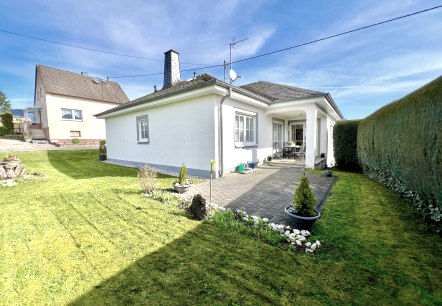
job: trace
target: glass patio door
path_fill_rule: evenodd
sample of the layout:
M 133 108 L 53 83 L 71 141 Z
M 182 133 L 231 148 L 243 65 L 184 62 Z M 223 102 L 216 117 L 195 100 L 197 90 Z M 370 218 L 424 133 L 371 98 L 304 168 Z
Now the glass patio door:
M 282 150 L 283 144 L 283 123 L 273 122 L 273 149 L 276 150 Z

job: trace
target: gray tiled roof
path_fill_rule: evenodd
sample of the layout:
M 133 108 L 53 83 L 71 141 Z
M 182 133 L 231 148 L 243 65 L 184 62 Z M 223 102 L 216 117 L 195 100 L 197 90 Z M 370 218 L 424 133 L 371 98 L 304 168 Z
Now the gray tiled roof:
M 24 117 L 24 110 L 22 109 L 11 109 L 10 111 L 13 116 L 16 117 Z
M 51 93 L 100 101 L 116 103 L 120 104 L 128 102 L 128 98 L 118 83 L 111 81 L 106 81 L 96 78 L 54 68 L 41 65 L 37 65 L 36 70 L 36 74 L 41 79 L 44 89 L 47 93 Z
M 262 81 L 237 87 L 230 85 L 207 74 L 203 74 L 191 80 L 180 82 L 172 86 L 144 96 L 122 105 L 118 106 L 96 115 L 94 116 L 100 116 L 110 114 L 120 110 L 133 107 L 142 104 L 153 102 L 160 99 L 182 93 L 188 91 L 216 84 L 225 88 L 231 87 L 233 91 L 235 91 L 261 101 L 269 105 L 276 103 L 316 97 L 324 96 L 343 119 L 343 117 L 330 95 L 326 93 L 284 85 Z
M 252 83 L 245 85 L 240 87 L 254 93 L 265 97 L 272 101 L 272 104 L 282 102 L 290 101 L 307 98 L 322 96 L 326 96 L 326 93 L 296 87 L 279 84 L 263 81 Z

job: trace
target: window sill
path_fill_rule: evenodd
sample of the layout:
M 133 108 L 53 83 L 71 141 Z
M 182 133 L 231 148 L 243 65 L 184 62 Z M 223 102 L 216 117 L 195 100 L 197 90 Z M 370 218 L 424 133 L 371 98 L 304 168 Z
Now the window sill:
M 81 119 L 61 119 L 61 121 L 70 121 L 79 122 L 83 122 L 83 120 Z
M 149 144 L 149 141 L 137 141 L 137 144 Z
M 234 148 L 236 149 L 247 148 L 251 148 L 258 147 L 258 144 L 248 144 L 236 145 L 235 143 Z

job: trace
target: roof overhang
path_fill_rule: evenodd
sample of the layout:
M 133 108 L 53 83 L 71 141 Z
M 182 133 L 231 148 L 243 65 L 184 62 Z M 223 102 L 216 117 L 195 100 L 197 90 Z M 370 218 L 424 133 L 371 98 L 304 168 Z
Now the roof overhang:
M 242 89 L 237 87 L 231 86 L 223 82 L 216 81 L 201 88 L 195 88 L 179 93 L 162 97 L 159 97 L 150 101 L 140 101 L 119 109 L 118 107 L 95 115 L 98 119 L 104 119 L 113 117 L 137 111 L 175 103 L 191 99 L 209 95 L 226 96 L 234 100 L 256 106 L 265 109 L 269 107 L 269 101 L 266 99 Z
M 284 117 L 289 117 L 295 113 L 301 111 L 306 111 L 312 104 L 316 106 L 322 113 L 331 117 L 336 121 L 343 119 L 341 112 L 338 113 L 327 98 L 327 94 L 322 96 L 301 98 L 296 100 L 284 102 L 277 103 L 270 105 L 267 114 L 272 115 L 276 115 Z

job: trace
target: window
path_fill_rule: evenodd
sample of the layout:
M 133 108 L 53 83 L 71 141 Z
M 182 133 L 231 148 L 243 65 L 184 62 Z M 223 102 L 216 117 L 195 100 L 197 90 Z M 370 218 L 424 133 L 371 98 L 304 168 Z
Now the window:
M 290 141 L 294 142 L 298 145 L 302 145 L 304 141 L 304 129 L 303 124 L 292 124 L 291 127 L 291 134 Z
M 31 120 L 32 123 L 35 122 L 35 112 L 33 111 L 29 111 L 28 114 L 28 119 Z
M 74 120 L 81 121 L 82 119 L 82 112 L 81 110 L 65 109 L 61 109 L 62 113 L 62 119 L 65 120 Z
M 81 132 L 79 131 L 70 131 L 70 137 L 81 137 Z
M 137 123 L 137 139 L 138 143 L 149 143 L 149 134 L 148 119 L 148 115 L 143 115 L 145 116 L 140 116 L 136 117 Z
M 235 117 L 234 136 L 235 146 L 248 146 L 256 144 L 256 114 L 252 115 L 239 113 L 235 113 Z

